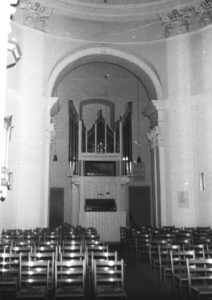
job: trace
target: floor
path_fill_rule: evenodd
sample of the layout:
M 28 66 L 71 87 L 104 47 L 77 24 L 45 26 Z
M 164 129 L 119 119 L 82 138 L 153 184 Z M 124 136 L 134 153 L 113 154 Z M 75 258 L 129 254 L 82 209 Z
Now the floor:
M 134 256 L 127 255 L 126 251 L 120 248 L 120 245 L 112 246 L 112 248 L 116 249 L 119 253 L 119 257 L 124 259 L 125 265 L 125 284 L 127 295 L 127 300 L 170 300 L 178 298 L 176 292 L 170 287 L 166 287 L 162 286 L 157 275 L 153 275 L 150 270 L 148 261 L 145 259 L 137 261 Z

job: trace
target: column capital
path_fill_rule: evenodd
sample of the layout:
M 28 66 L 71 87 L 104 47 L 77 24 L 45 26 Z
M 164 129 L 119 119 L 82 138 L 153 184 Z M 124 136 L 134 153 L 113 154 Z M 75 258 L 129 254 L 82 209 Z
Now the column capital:
M 169 37 L 178 34 L 189 32 L 191 27 L 195 25 L 196 21 L 196 19 L 198 19 L 199 25 L 200 28 L 207 25 L 212 23 L 212 0 L 198 0 L 195 4 L 182 7 L 173 9 L 169 11 L 167 11 L 158 15 L 161 20 L 162 24 L 164 27 L 165 32 L 165 37 Z
M 58 113 L 59 111 L 57 108 L 59 104 L 58 103 L 58 97 L 47 97 L 47 120 L 48 118 L 47 125 L 47 136 L 48 144 L 50 144 L 52 146 L 54 144 L 56 132 L 56 127 L 54 123 L 52 121 L 52 117 Z
M 146 133 L 146 136 L 151 145 L 151 149 L 155 149 L 154 148 L 163 146 L 164 139 L 163 136 L 163 131 L 162 126 L 157 125 L 153 127 L 150 131 Z
M 23 19 L 23 24 L 25 25 L 45 32 L 46 24 L 53 12 L 53 9 L 42 5 L 39 2 L 31 3 L 31 1 L 27 0 L 22 0 L 20 6 L 21 11 L 22 9 Z

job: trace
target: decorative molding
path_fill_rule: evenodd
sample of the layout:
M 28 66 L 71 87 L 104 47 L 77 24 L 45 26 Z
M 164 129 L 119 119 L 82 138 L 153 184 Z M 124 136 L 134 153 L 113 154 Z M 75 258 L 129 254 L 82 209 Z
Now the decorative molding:
M 5 117 L 4 120 L 4 127 L 6 130 L 10 130 L 12 127 L 12 115 Z
M 153 149 L 157 147 L 163 146 L 163 144 L 164 140 L 162 131 L 161 127 L 157 125 L 158 126 L 153 127 L 150 131 L 146 133 L 146 136 L 151 145 L 151 149 Z
M 47 132 L 47 138 L 48 144 L 50 144 L 52 149 L 52 147 L 55 142 L 56 130 L 56 126 L 54 122 L 53 124 L 53 118 L 51 114 L 52 113 L 52 109 L 55 113 L 55 109 L 53 108 L 57 107 L 58 103 L 58 97 L 49 97 L 48 100 L 48 109 L 47 107 L 48 115 L 48 119 Z M 56 114 L 52 115 L 55 116 L 55 115 Z
M 52 14 L 53 10 L 54 9 L 43 6 L 38 2 L 32 3 L 31 1 L 27 0 L 22 0 L 20 4 L 20 8 L 23 12 L 23 24 L 30 27 L 43 31 L 45 31 L 46 23 L 48 19 L 49 21 L 49 19 Z
M 164 25 L 165 31 L 165 37 L 169 37 L 169 36 L 181 33 L 189 32 L 190 28 L 190 26 L 194 23 L 197 18 L 198 20 L 200 28 L 201 27 L 205 26 L 212 23 L 212 0 L 200 0 L 194 5 L 187 6 L 182 8 L 172 10 L 158 15 L 161 20 L 163 25 Z

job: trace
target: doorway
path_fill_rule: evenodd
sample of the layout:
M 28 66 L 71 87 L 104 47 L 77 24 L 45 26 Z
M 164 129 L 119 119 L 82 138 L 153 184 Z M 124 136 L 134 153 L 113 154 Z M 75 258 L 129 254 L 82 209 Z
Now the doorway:
M 150 190 L 150 186 L 130 186 L 129 189 L 129 218 L 132 224 L 137 227 L 146 226 L 150 226 L 151 224 L 151 205 Z
M 55 228 L 63 224 L 64 222 L 64 188 L 51 188 L 50 191 L 50 203 L 49 222 L 49 227 L 51 228 Z

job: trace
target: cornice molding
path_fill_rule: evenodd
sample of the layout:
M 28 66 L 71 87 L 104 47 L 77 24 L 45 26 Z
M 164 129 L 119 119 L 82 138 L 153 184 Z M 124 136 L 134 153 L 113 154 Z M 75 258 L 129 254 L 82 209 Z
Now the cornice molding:
M 131 20 L 133 21 L 140 20 L 145 18 L 148 19 L 153 17 L 156 19 L 158 19 L 157 13 L 168 9 L 172 9 L 180 5 L 186 4 L 188 5 L 194 1 L 190 0 L 160 0 L 150 1 L 142 3 L 132 4 L 111 4 L 102 2 L 98 3 L 94 3 L 86 2 L 82 0 L 40 0 L 39 3 L 43 7 L 48 7 L 53 9 L 55 14 L 63 15 L 80 19 L 92 20 L 101 21 L 112 21 L 116 22 L 121 21 L 127 21 Z M 36 1 L 34 0 L 30 0 L 30 4 Z M 24 1 L 29 1 L 27 0 L 21 0 Z

